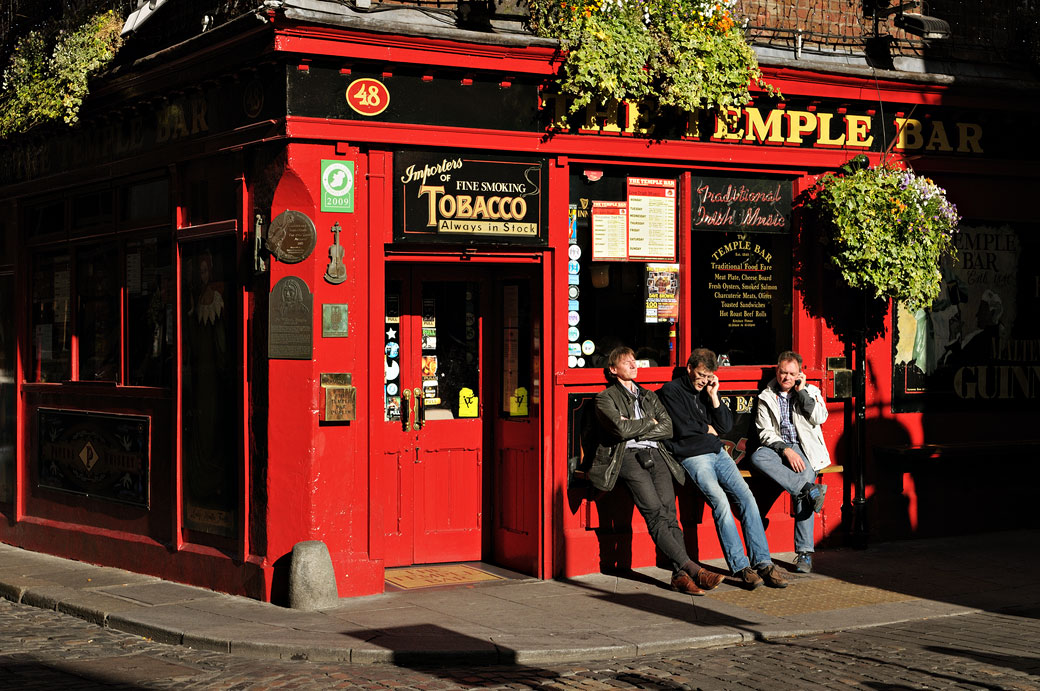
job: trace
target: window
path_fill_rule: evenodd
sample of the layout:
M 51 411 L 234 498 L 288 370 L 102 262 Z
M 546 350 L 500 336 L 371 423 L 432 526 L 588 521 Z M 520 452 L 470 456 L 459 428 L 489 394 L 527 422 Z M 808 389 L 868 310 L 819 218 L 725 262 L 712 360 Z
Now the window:
M 33 249 L 30 322 L 33 347 L 27 379 L 32 382 L 103 381 L 126 385 L 168 387 L 172 382 L 173 322 L 174 310 L 171 231 L 161 227 L 169 224 L 169 184 L 165 178 L 151 178 L 73 194 L 60 201 L 50 197 L 28 207 L 24 218 L 29 244 Z M 113 199 L 121 199 L 119 221 L 114 218 Z
M 619 344 L 634 348 L 638 360 L 645 360 L 649 366 L 673 366 L 675 329 L 679 318 L 678 303 L 679 272 L 676 246 L 679 178 L 674 172 L 657 169 L 604 169 L 600 166 L 572 168 L 570 183 L 570 238 L 568 272 L 568 366 L 604 368 L 608 353 Z

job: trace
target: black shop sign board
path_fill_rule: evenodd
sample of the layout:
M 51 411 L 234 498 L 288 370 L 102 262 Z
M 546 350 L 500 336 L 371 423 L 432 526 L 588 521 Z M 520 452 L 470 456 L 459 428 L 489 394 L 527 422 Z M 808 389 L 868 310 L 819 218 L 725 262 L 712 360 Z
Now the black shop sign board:
M 394 159 L 394 242 L 476 245 L 546 245 L 546 166 L 543 160 L 531 158 L 505 158 L 471 153 L 406 151 L 396 153 Z
M 694 177 L 692 187 L 691 226 L 694 231 L 735 231 L 781 233 L 788 233 L 791 227 L 792 187 L 790 180 L 777 178 L 754 179 L 750 178 Z

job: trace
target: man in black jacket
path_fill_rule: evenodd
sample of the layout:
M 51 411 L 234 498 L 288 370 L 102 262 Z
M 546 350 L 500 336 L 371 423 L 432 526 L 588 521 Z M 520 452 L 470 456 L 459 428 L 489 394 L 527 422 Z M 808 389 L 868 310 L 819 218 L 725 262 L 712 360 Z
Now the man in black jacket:
M 698 348 L 691 353 L 687 366 L 687 374 L 669 382 L 660 389 L 659 395 L 672 420 L 672 436 L 664 445 L 682 465 L 704 495 L 711 509 L 717 532 L 728 566 L 747 588 L 753 589 L 765 582 L 772 587 L 781 588 L 788 586 L 782 573 L 772 562 L 759 510 L 755 499 L 732 458 L 723 448 L 719 435 L 730 431 L 734 416 L 720 397 L 716 355 L 708 349 Z M 746 555 L 730 509 L 730 499 L 736 508 L 748 550 Z
M 673 563 L 672 589 L 691 595 L 703 595 L 705 591 L 717 587 L 723 579 L 722 575 L 706 570 L 688 557 L 682 531 L 677 520 L 673 478 L 682 484 L 685 480 L 682 470 L 668 452 L 658 444 L 672 436 L 671 420 L 655 394 L 634 382 L 638 369 L 632 349 L 623 346 L 614 349 L 608 356 L 608 370 L 614 382 L 596 396 L 596 413 L 601 435 L 588 476 L 593 485 L 601 491 L 612 491 L 619 476 L 624 480 L 656 546 Z

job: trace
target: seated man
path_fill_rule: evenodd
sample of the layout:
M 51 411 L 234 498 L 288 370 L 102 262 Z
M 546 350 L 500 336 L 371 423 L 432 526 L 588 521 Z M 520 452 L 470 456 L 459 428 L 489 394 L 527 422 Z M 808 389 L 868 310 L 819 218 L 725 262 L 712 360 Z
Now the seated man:
M 719 435 L 724 434 L 732 427 L 733 416 L 727 405 L 720 399 L 716 355 L 708 349 L 698 348 L 691 353 L 687 366 L 688 376 L 681 376 L 665 384 L 659 391 L 659 397 L 672 418 L 673 434 L 666 446 L 682 465 L 704 495 L 711 509 L 721 546 L 729 568 L 748 589 L 755 589 L 765 581 L 770 587 L 783 588 L 788 584 L 783 574 L 772 562 L 757 503 L 732 458 L 723 448 Z M 731 511 L 730 498 L 736 508 L 748 549 L 746 556 Z
M 785 351 L 779 355 L 775 379 L 760 393 L 756 416 L 756 426 L 761 446 L 752 454 L 752 464 L 790 494 L 793 498 L 795 519 L 794 540 L 796 553 L 795 571 L 808 574 L 812 568 L 814 514 L 822 510 L 827 486 L 815 484 L 816 473 L 831 463 L 823 438 L 821 426 L 829 415 L 820 390 L 812 385 L 807 385 L 801 372 L 802 356 L 792 351 Z
M 634 382 L 638 369 L 632 349 L 620 345 L 608 355 L 608 369 L 613 383 L 596 395 L 596 415 L 602 433 L 587 478 L 600 491 L 612 491 L 619 476 L 624 480 L 656 546 L 672 562 L 673 572 L 670 584 L 674 590 L 691 595 L 701 595 L 720 584 L 724 576 L 704 569 L 688 556 L 682 531 L 677 520 L 673 477 L 683 484 L 684 476 L 677 463 L 658 443 L 670 437 L 672 432 L 671 421 L 654 392 L 644 389 Z

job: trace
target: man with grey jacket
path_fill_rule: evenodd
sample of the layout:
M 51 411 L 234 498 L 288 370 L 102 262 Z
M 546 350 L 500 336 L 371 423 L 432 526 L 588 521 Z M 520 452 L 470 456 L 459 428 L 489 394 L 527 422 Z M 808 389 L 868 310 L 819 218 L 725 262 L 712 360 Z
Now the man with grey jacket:
M 656 546 L 672 563 L 671 588 L 688 595 L 702 595 L 721 584 L 724 576 L 704 569 L 687 554 L 683 532 L 678 524 L 673 479 L 681 483 L 685 480 L 683 472 L 674 459 L 659 443 L 672 437 L 672 421 L 655 393 L 639 386 L 635 381 L 639 369 L 632 349 L 620 345 L 608 355 L 608 373 L 612 383 L 596 396 L 595 402 L 600 438 L 588 476 L 593 486 L 602 491 L 612 491 L 619 477 L 625 482 Z
M 812 569 L 814 514 L 822 510 L 827 486 L 815 483 L 817 472 L 831 463 L 822 433 L 822 425 L 828 417 L 826 404 L 819 389 L 806 383 L 801 371 L 802 357 L 792 350 L 779 354 L 776 376 L 759 395 L 756 422 L 760 446 L 752 455 L 751 461 L 755 468 L 773 480 L 792 496 L 795 516 L 794 540 L 796 553 L 795 571 L 808 574 Z

